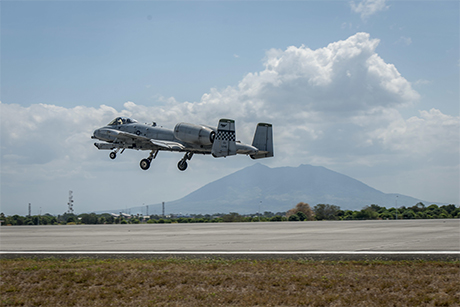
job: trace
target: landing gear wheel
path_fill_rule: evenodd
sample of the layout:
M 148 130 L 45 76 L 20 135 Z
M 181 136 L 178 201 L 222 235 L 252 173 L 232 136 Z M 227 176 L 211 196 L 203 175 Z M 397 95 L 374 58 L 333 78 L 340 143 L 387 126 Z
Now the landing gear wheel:
M 140 161 L 140 165 L 141 169 L 146 170 L 148 170 L 150 166 L 150 160 L 148 159 L 143 159 Z
M 186 161 L 184 160 L 180 160 L 177 165 L 179 170 L 181 171 L 185 171 L 186 170 L 188 165 Z
M 110 152 L 109 156 L 111 159 L 115 159 L 116 157 L 116 152 Z

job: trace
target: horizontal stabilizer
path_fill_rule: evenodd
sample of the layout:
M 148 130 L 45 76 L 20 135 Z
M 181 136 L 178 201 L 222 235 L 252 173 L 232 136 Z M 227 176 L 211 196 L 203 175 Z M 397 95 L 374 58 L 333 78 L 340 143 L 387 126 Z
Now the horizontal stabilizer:
M 251 158 L 256 159 L 265 158 L 274 156 L 273 137 L 272 125 L 265 123 L 258 123 L 254 136 L 252 146 L 256 147 L 259 151 L 255 155 L 251 155 Z
M 214 157 L 224 157 L 237 154 L 236 147 L 236 141 L 235 124 L 234 120 L 228 119 L 220 119 L 217 129 L 217 133 L 214 140 L 212 147 L 212 151 L 211 152 Z

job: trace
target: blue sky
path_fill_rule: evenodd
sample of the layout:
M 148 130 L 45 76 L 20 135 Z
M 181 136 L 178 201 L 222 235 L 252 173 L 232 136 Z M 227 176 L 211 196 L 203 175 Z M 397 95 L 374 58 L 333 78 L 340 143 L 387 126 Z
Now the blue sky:
M 92 129 L 109 121 L 110 117 L 121 113 L 147 121 L 159 121 L 171 129 L 176 122 L 197 120 L 206 124 L 217 122 L 216 114 L 235 118 L 243 140 L 249 142 L 256 121 L 272 121 L 275 125 L 277 157 L 263 162 L 272 167 L 306 163 L 324 166 L 351 176 L 385 192 L 396 192 L 431 201 L 459 203 L 459 168 L 458 153 L 459 131 L 459 1 L 399 1 L 367 0 L 354 2 L 344 1 L 138 1 L 67 1 L 1 1 L 2 210 L 9 213 L 35 199 L 53 213 L 62 213 L 69 189 L 79 190 L 81 211 L 105 209 L 134 198 L 135 205 L 176 199 L 211 181 L 253 163 L 251 159 L 237 158 L 232 162 L 217 161 L 210 157 L 198 158 L 196 164 L 205 168 L 185 175 L 162 166 L 178 159 L 164 154 L 158 170 L 170 183 L 158 182 L 161 191 L 114 197 L 104 203 L 111 188 L 120 189 L 124 185 L 104 186 L 100 190 L 88 188 L 117 174 L 131 178 L 134 186 L 146 186 L 153 174 L 139 173 L 137 162 L 145 153 L 124 153 L 124 161 L 108 164 L 106 152 L 97 152 L 89 139 Z M 313 59 L 322 65 L 321 58 L 336 50 L 334 42 L 341 51 L 336 53 L 351 55 L 345 60 L 329 59 L 334 65 L 333 74 L 342 71 L 349 75 L 358 67 L 368 65 L 379 71 L 377 79 L 349 85 L 344 78 L 333 79 L 326 91 L 312 84 L 311 67 L 302 65 Z M 255 85 L 269 82 L 264 71 L 276 74 L 284 84 L 297 78 L 289 87 L 293 91 L 268 89 L 255 93 Z M 220 99 L 233 104 L 234 108 L 253 107 L 255 115 L 228 112 L 225 104 L 214 103 Z M 291 62 L 291 66 L 270 68 L 267 63 L 276 58 Z M 369 59 L 351 58 L 353 48 L 367 50 Z M 292 120 L 281 110 L 291 108 L 293 115 L 305 114 L 304 119 Z M 89 119 L 79 125 L 68 124 L 72 118 L 81 118 Z M 383 89 L 363 95 L 362 90 L 384 85 Z M 42 178 L 40 173 L 56 171 L 56 178 Z M 315 102 L 293 103 L 311 94 Z M 23 126 L 18 133 L 10 128 L 11 122 Z M 280 99 L 274 102 L 265 96 L 267 92 Z M 291 73 L 300 67 L 306 69 L 293 77 Z M 340 104 L 329 103 L 348 94 Z M 64 199 L 57 201 L 48 196 L 52 193 Z M 297 137 L 290 136 L 287 131 L 300 131 Z M 358 102 L 359 107 L 351 107 L 350 101 Z M 172 182 L 182 185 L 180 191 Z M 249 95 L 243 88 L 253 89 Z M 100 105 L 112 108 L 109 112 Z M 49 143 L 62 145 L 55 148 Z
M 422 80 L 435 82 L 436 92 L 426 89 L 426 97 L 450 101 L 440 110 L 458 114 L 458 106 L 453 103 L 458 97 L 458 21 L 458 1 L 395 1 L 387 3 L 388 8 L 363 21 L 359 14 L 353 13 L 348 2 L 326 2 L 314 1 L 292 2 L 162 2 L 38 2 L 2 2 L 2 101 L 21 104 L 46 103 L 68 106 L 107 104 L 120 107 L 124 102 L 129 100 L 155 104 L 157 96 L 174 97 L 180 101 L 196 101 L 212 87 L 221 88 L 236 84 L 246 73 L 260 70 L 265 50 L 305 45 L 313 49 L 325 46 L 331 42 L 343 39 L 359 31 L 367 32 L 382 40 L 377 53 L 394 66 L 412 83 Z

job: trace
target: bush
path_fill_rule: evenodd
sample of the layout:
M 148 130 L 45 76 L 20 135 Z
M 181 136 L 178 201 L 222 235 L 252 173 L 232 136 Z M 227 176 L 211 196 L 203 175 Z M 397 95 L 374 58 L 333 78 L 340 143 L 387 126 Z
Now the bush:
M 378 213 L 373 210 L 368 206 L 365 206 L 361 211 L 355 212 L 356 214 L 356 219 L 365 220 L 373 219 L 377 219 L 378 217 Z
M 337 220 L 339 216 L 339 213 L 341 213 L 340 207 L 338 206 L 326 204 L 319 204 L 315 206 L 313 210 L 315 215 L 316 220 Z
M 304 218 L 304 220 L 308 220 L 310 221 L 314 220 L 314 215 L 313 211 L 310 206 L 310 205 L 306 203 L 301 202 L 297 204 L 296 207 L 290 210 L 286 213 L 286 216 L 289 220 L 290 216 L 298 214 L 300 212 L 301 212 L 305 215 L 304 216 L 297 216 L 297 217 L 300 221 L 300 218 Z
M 243 221 L 243 217 L 237 213 L 233 212 L 230 212 L 232 213 L 223 216 L 222 218 L 223 222 L 241 222 Z
M 273 222 L 279 221 L 282 221 L 282 216 L 277 215 L 275 216 L 274 216 L 269 220 Z
M 307 218 L 306 214 L 300 211 L 300 212 L 297 213 L 297 215 L 300 221 L 305 221 Z
M 410 210 L 407 210 L 403 212 L 403 219 L 413 219 L 415 218 L 415 214 L 414 211 Z

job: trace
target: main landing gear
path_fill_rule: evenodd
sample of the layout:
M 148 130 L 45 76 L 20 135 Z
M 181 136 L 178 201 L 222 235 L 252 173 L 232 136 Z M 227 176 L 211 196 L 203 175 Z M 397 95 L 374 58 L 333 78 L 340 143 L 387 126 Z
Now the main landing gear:
M 192 156 L 193 158 L 193 153 L 191 152 L 187 152 L 182 159 L 178 162 L 177 166 L 180 171 L 184 171 L 187 169 L 188 163 L 187 165 L 187 160 L 191 160 Z
M 140 165 L 141 169 L 146 170 L 148 170 L 150 166 L 151 161 L 156 158 L 157 154 L 158 154 L 158 150 L 152 150 L 148 158 L 144 159 L 143 158 L 140 162 Z

